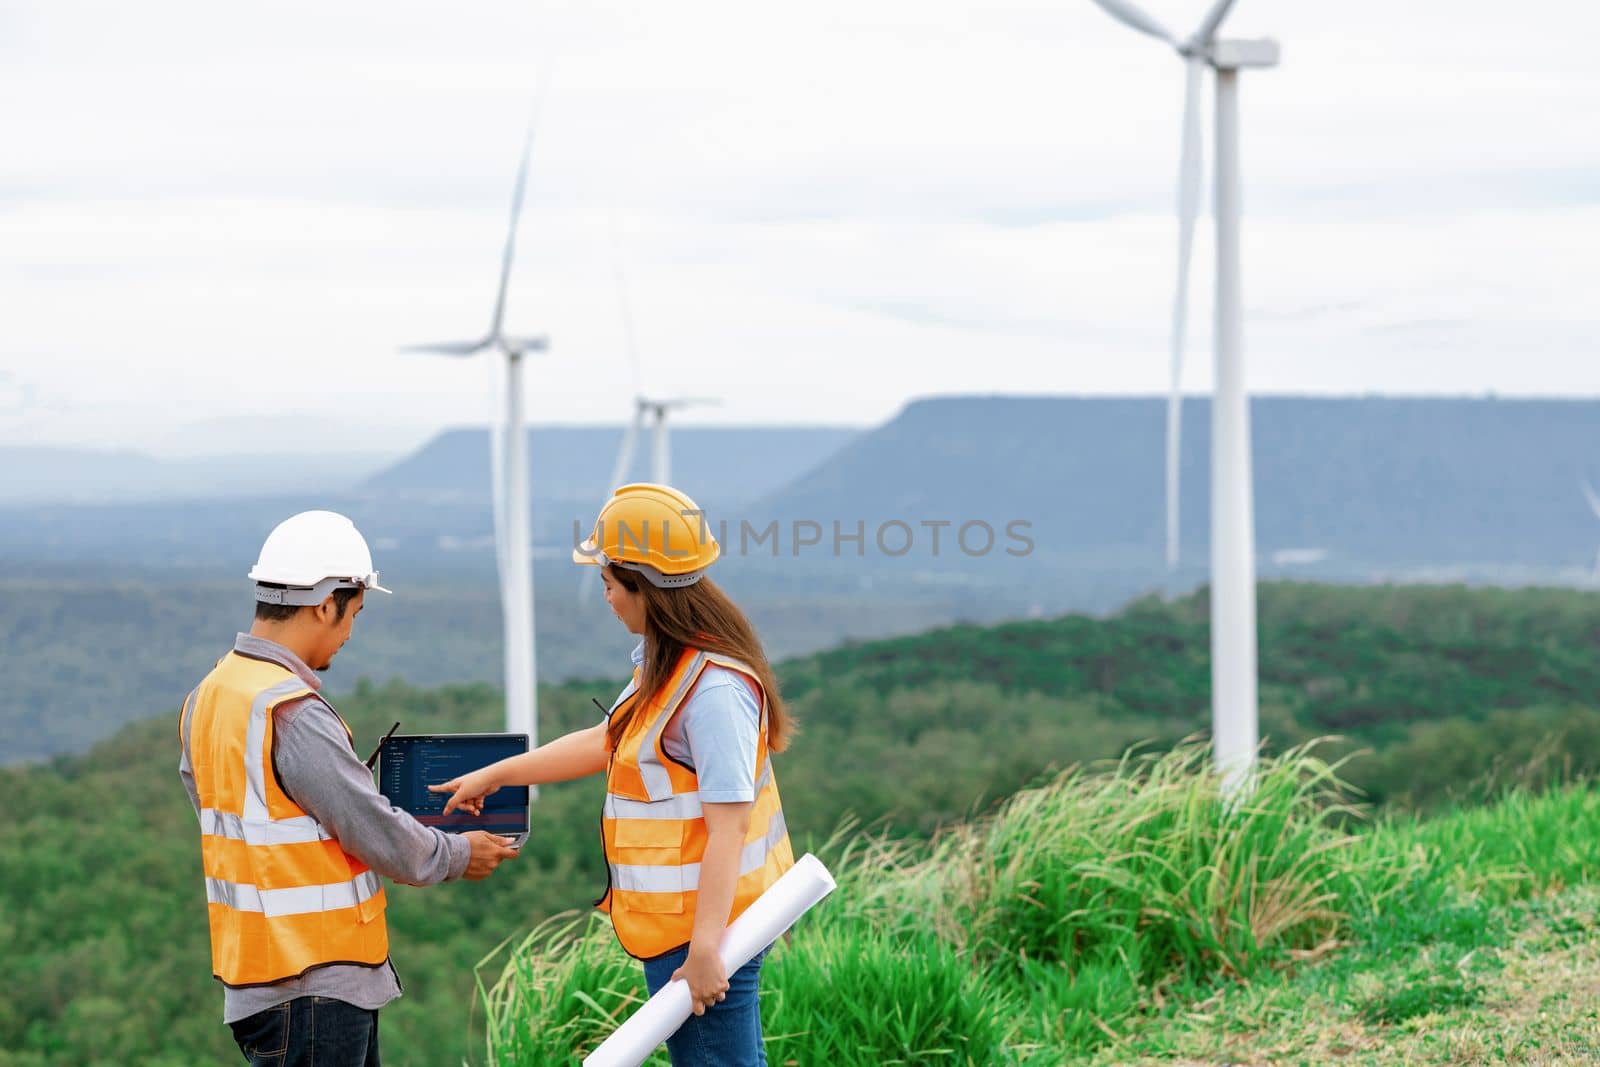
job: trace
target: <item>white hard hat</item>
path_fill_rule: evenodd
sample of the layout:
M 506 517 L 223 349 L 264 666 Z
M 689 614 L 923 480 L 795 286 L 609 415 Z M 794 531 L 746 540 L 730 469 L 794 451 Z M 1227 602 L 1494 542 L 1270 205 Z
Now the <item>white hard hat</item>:
M 337 588 L 358 588 L 386 593 L 391 591 L 378 584 L 378 574 L 373 568 L 369 546 L 348 517 L 331 511 L 314 510 L 298 513 L 278 525 L 267 538 L 248 577 L 258 583 L 255 598 L 261 602 L 294 605 L 319 604 Z

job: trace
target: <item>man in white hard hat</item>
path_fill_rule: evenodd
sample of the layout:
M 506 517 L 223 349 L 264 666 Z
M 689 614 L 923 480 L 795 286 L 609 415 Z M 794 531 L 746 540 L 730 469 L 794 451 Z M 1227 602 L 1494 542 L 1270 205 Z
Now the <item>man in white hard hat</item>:
M 180 774 L 199 817 L 214 974 L 224 985 L 224 1016 L 248 1062 L 257 1065 L 323 1064 L 368 1067 L 379 1064 L 377 1012 L 402 991 L 388 952 L 382 876 L 418 886 L 459 878 L 482 879 L 515 853 L 505 838 L 479 831 L 454 836 L 425 826 L 387 803 L 355 749 L 349 728 L 320 694 L 316 670 L 326 670 L 349 637 L 367 591 L 382 592 L 366 541 L 347 517 L 324 510 L 293 515 L 271 532 L 249 577 L 255 582 L 255 621 L 185 701 L 180 722 Z

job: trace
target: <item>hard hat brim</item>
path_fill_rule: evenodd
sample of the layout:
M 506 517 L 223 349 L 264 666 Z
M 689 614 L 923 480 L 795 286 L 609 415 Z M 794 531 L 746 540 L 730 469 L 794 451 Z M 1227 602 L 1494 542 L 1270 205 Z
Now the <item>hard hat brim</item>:
M 591 536 L 572 551 L 572 559 L 574 563 L 585 565 L 600 565 L 602 555 L 599 547 Z

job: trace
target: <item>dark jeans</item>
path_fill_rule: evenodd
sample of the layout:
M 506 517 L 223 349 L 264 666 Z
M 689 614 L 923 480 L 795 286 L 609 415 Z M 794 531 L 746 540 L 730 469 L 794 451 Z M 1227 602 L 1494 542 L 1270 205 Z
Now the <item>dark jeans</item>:
M 729 987 L 724 1000 L 707 1008 L 702 1016 L 692 1015 L 674 1035 L 666 1041 L 673 1067 L 764 1067 L 768 1062 L 764 1051 L 758 999 L 759 973 L 764 951 L 728 978 Z M 652 995 L 669 981 L 673 972 L 685 962 L 689 950 L 685 947 L 643 962 L 647 986 Z
M 239 1047 L 252 1067 L 379 1067 L 378 1012 L 359 1008 L 333 998 L 313 996 L 301 997 L 230 1024 Z

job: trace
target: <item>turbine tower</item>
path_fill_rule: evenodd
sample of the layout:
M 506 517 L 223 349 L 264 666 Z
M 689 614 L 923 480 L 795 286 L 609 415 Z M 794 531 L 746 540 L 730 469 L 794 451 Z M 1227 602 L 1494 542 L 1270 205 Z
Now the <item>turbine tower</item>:
M 525 138 L 512 196 L 510 219 L 504 246 L 498 288 L 488 333 L 476 341 L 435 343 L 408 347 L 402 350 L 464 357 L 488 350 L 498 351 L 506 359 L 503 442 L 495 442 L 491 431 L 491 479 L 495 516 L 495 535 L 503 616 L 507 732 L 528 734 L 530 748 L 537 745 L 537 687 L 527 437 L 523 404 L 524 356 L 548 350 L 547 338 L 514 336 L 503 331 L 507 290 L 514 260 L 518 222 L 523 204 L 529 163 L 539 113 L 548 81 L 542 77 Z
M 1235 0 L 1216 0 L 1192 36 L 1180 38 L 1128 0 L 1093 0 L 1113 18 L 1174 48 L 1187 65 L 1178 197 L 1178 262 L 1171 345 L 1171 381 L 1167 425 L 1167 565 L 1174 571 L 1178 557 L 1178 468 L 1181 413 L 1181 377 L 1190 255 L 1201 186 L 1200 125 L 1197 100 L 1204 68 L 1216 72 L 1215 135 L 1216 296 L 1214 334 L 1215 383 L 1212 405 L 1211 566 L 1211 628 L 1214 752 L 1228 790 L 1247 784 L 1258 744 L 1257 660 L 1252 474 L 1248 399 L 1243 376 L 1239 238 L 1240 196 L 1238 133 L 1238 74 L 1241 69 L 1273 67 L 1278 63 L 1279 48 L 1275 40 L 1218 40 L 1216 34 Z

